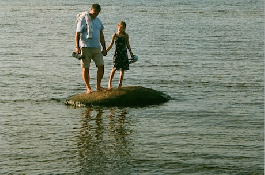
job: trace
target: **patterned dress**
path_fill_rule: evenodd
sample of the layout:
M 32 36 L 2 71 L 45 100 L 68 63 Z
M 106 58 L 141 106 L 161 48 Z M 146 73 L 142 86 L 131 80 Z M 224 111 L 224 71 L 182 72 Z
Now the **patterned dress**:
M 115 53 L 113 59 L 113 65 L 116 69 L 117 70 L 129 70 L 129 62 L 127 52 L 127 47 L 125 34 L 124 36 L 118 36 L 116 33 L 114 38 L 115 44 Z

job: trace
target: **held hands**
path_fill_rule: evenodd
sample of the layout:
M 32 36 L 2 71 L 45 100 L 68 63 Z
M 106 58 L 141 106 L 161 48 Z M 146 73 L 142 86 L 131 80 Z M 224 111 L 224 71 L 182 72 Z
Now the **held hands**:
M 107 51 L 105 50 L 104 50 L 101 52 L 103 56 L 106 56 L 107 55 Z

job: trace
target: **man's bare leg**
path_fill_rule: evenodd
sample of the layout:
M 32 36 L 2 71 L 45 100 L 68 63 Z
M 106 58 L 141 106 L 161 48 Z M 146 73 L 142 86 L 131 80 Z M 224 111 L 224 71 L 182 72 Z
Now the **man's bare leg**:
M 104 73 L 104 65 L 97 66 L 98 70 L 97 71 L 97 83 L 96 88 L 98 91 L 105 90 L 102 86 L 101 88 L 101 81 L 103 77 Z
M 92 92 L 91 88 L 89 84 L 90 79 L 89 74 L 89 68 L 82 68 L 82 76 L 86 86 L 87 92 L 87 93 L 91 93 Z

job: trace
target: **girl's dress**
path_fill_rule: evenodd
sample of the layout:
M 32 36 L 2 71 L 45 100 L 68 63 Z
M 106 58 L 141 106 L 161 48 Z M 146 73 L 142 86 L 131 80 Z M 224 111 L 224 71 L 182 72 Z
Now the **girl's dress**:
M 115 45 L 115 53 L 113 59 L 113 65 L 116 69 L 117 70 L 129 70 L 129 62 L 127 52 L 127 47 L 125 34 L 124 36 L 118 36 L 115 32 L 115 39 L 114 37 Z

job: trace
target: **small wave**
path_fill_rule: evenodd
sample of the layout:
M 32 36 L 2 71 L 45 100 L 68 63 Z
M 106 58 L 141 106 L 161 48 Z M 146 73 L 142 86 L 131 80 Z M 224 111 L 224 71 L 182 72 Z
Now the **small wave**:
M 51 98 L 49 99 L 10 99 L 0 100 L 0 103 L 4 104 L 13 103 L 23 103 L 27 102 L 34 103 L 41 103 L 52 102 L 52 101 L 60 103 L 64 101 L 67 98 Z

